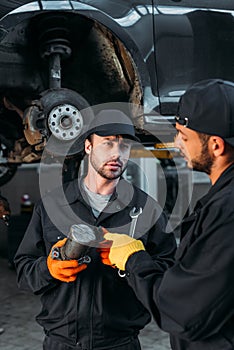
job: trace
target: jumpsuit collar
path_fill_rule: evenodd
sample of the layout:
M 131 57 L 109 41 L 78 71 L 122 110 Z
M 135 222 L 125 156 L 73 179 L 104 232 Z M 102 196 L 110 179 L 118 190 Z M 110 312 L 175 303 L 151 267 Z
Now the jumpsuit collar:
M 234 164 L 232 164 L 226 169 L 224 171 L 220 176 L 213 186 L 211 186 L 211 187 L 206 195 L 205 195 L 199 200 L 198 201 L 194 209 L 194 211 L 202 207 L 211 199 L 214 194 L 218 192 L 224 187 L 231 181 L 233 180 L 234 176 Z

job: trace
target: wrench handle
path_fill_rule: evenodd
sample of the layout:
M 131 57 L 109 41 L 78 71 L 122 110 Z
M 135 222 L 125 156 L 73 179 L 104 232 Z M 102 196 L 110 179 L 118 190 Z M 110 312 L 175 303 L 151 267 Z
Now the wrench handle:
M 134 217 L 131 222 L 130 228 L 129 235 L 131 238 L 134 238 L 135 230 L 137 221 L 137 217 Z

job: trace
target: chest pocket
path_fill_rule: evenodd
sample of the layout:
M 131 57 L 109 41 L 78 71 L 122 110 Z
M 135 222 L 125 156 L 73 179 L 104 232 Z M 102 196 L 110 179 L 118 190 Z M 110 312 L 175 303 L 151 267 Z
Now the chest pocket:
M 44 232 L 44 237 L 45 241 L 49 243 L 51 246 L 55 244 L 58 240 L 61 240 L 66 237 L 62 232 L 58 230 L 55 226 L 51 225 L 46 225 L 43 230 Z

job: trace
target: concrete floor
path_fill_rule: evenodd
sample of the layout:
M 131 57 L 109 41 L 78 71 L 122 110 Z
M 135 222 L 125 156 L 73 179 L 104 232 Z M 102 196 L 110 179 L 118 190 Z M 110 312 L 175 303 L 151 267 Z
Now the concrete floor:
M 33 295 L 18 289 L 16 283 L 16 276 L 15 271 L 8 269 L 7 260 L 3 258 L 0 258 L 0 326 L 6 330 L 0 336 L 0 350 L 42 350 L 42 345 L 43 333 L 41 327 L 35 322 L 34 317 L 38 313 L 40 306 L 39 297 Z M 170 348 L 167 334 L 159 330 L 155 323 L 151 322 L 141 333 L 140 339 L 142 346 L 142 350 L 169 350 Z

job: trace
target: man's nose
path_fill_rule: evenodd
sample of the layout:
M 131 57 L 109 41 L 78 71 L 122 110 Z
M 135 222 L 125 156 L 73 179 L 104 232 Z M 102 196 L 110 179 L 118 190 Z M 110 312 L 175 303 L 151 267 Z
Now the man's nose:
M 119 158 L 121 155 L 121 149 L 119 143 L 116 142 L 113 147 L 112 150 L 112 158 Z

